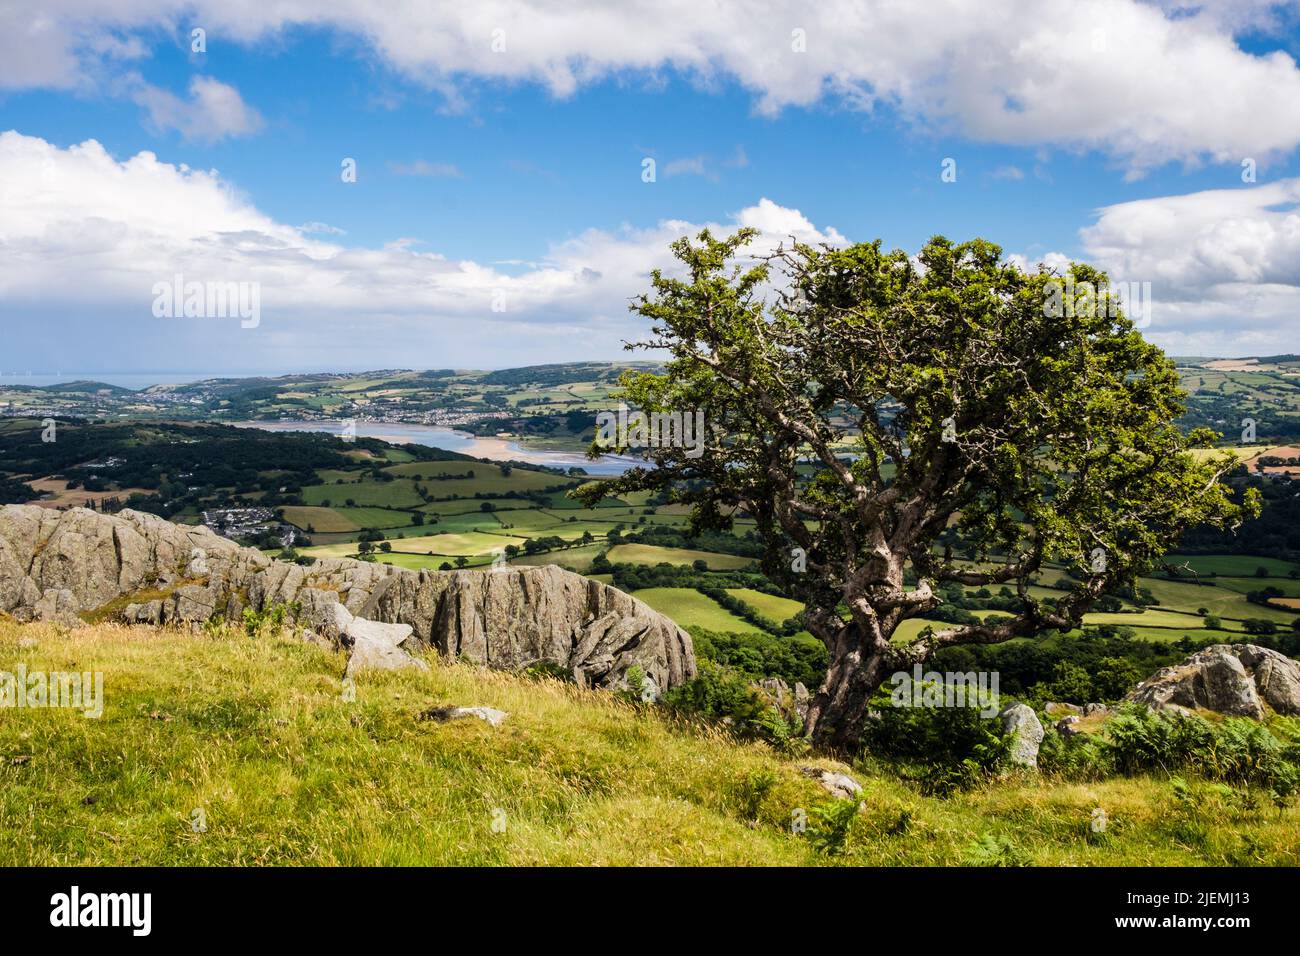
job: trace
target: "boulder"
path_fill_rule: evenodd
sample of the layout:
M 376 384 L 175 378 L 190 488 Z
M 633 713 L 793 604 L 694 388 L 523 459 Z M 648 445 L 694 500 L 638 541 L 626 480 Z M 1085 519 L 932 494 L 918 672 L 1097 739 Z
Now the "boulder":
M 1014 733 L 1015 737 L 1009 760 L 1017 765 L 1036 769 L 1038 752 L 1044 736 L 1044 729 L 1033 709 L 1023 703 L 1011 704 L 1002 710 L 999 716 L 1004 733 Z
M 1287 716 L 1300 716 L 1300 664 L 1276 651 L 1254 645 L 1233 645 L 1233 650 L 1254 681 L 1257 691 L 1265 703 L 1277 713 Z
M 1064 736 L 1072 736 L 1080 732 L 1075 726 L 1082 719 L 1077 715 L 1072 714 L 1064 717 L 1055 724 L 1055 730 Z
M 862 785 L 846 774 L 811 766 L 800 766 L 799 770 L 803 775 L 818 781 L 824 789 L 835 797 L 845 799 L 851 798 L 856 799 L 860 798 L 863 791 Z
M 1300 664 L 1275 651 L 1254 645 L 1213 645 L 1195 653 L 1179 664 L 1163 668 L 1136 686 L 1125 699 L 1156 709 L 1206 710 L 1221 714 L 1261 719 L 1266 715 L 1265 704 L 1277 713 L 1290 716 L 1300 715 Z
M 422 660 L 413 656 L 400 646 L 414 633 L 410 624 L 392 624 L 365 620 L 361 618 L 352 618 L 343 631 L 343 641 L 350 649 L 344 677 L 354 677 L 358 671 L 368 668 L 390 670 L 409 668 L 428 669 L 428 665 Z
M 628 670 L 639 666 L 657 695 L 695 677 L 696 665 L 691 638 L 674 622 L 623 591 L 554 566 L 500 569 L 490 574 L 479 571 L 412 571 L 383 564 L 326 558 L 308 567 L 271 560 L 254 548 L 242 548 L 205 528 L 176 525 L 157 516 L 126 510 L 111 516 L 83 509 L 53 511 L 34 506 L 11 505 L 0 508 L 0 611 L 26 621 L 46 612 L 75 617 L 141 591 L 155 592 L 135 603 L 126 603 L 120 618 L 132 623 L 201 622 L 218 613 L 237 621 L 246 607 L 261 612 L 278 603 L 300 608 L 296 624 L 331 642 L 340 642 L 343 634 L 334 607 L 369 622 L 409 626 L 411 642 L 437 650 L 441 656 L 511 671 L 546 662 L 566 669 L 584 687 L 625 688 Z M 380 643 L 402 654 L 363 649 L 362 660 L 410 658 L 388 635 Z
M 453 705 L 432 708 L 420 714 L 418 719 L 445 722 L 472 717 L 482 720 L 493 727 L 500 726 L 510 715 L 506 712 L 485 706 L 463 707 Z

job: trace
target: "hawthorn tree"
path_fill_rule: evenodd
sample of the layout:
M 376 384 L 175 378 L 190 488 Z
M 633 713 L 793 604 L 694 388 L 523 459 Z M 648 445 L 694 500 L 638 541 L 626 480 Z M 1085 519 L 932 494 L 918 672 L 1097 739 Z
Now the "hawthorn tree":
M 623 398 L 645 413 L 706 414 L 704 453 L 667 438 L 638 450 L 648 465 L 580 488 L 576 495 L 588 505 L 635 490 L 656 489 L 692 506 L 691 531 L 730 529 L 735 516 L 752 518 L 764 543 L 763 571 L 806 606 L 806 625 L 829 649 L 828 672 L 808 711 L 805 732 L 822 748 L 855 750 L 872 695 L 888 677 L 952 645 L 995 643 L 1074 627 L 1099 596 L 1137 582 L 1190 525 L 1233 527 L 1259 508 L 1253 496 L 1236 504 L 1218 478 L 1233 465 L 1231 456 L 1190 453 L 1218 438 L 1210 431 L 1183 434 L 1174 424 L 1184 400 L 1173 364 L 1123 317 L 1104 275 L 1080 263 L 1069 267 L 1075 285 L 1062 303 L 1063 275 L 1015 267 L 992 242 L 931 239 L 915 259 L 874 242 L 836 249 L 795 243 L 763 258 L 741 257 L 753 231 L 717 240 L 707 231 L 672 244 L 685 278 L 652 272 L 652 291 L 630 307 L 651 322 L 651 338 L 626 346 L 667 351 L 664 374 L 627 373 Z M 938 607 L 942 587 L 1011 586 L 1019 596 L 1019 612 L 973 624 L 931 626 L 907 642 L 894 637 L 901 623 Z M 1049 601 L 1029 589 L 1048 561 L 1072 569 L 1071 589 Z M 619 434 L 618 451 L 637 451 L 644 434 Z

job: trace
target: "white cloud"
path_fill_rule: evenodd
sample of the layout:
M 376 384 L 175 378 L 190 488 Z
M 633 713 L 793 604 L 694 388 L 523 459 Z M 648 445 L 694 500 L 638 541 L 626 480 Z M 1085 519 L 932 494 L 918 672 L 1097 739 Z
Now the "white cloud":
M 162 368 L 272 369 L 420 365 L 495 366 L 618 356 L 624 340 L 640 338 L 646 330 L 627 310 L 629 298 L 648 289 L 651 269 L 676 272 L 668 243 L 707 227 L 720 236 L 748 226 L 761 232 L 751 251 L 758 256 L 791 239 L 841 246 L 848 238 L 767 197 L 712 224 L 675 220 L 609 230 L 591 229 L 550 246 L 533 261 L 488 263 L 454 258 L 451 250 L 428 251 L 414 239 L 397 239 L 379 248 L 342 246 L 333 226 L 280 224 L 247 202 L 218 173 L 164 163 L 148 151 L 119 161 L 92 140 L 66 149 L 11 131 L 0 135 L 0 317 L 14 364 L 68 368 L 72 351 L 103 362 Z M 1105 206 L 1080 234 L 1084 258 L 1107 270 L 1117 282 L 1152 282 L 1153 310 L 1145 334 L 1174 354 L 1251 354 L 1295 351 L 1300 313 L 1300 178 L 1268 184 Z M 189 280 L 260 282 L 262 323 L 251 331 L 227 320 L 160 320 L 151 316 L 152 285 L 180 273 Z M 1052 252 L 1013 260 L 1062 269 L 1067 257 Z
M 1129 202 L 1101 208 L 1095 223 L 1079 231 L 1086 257 L 1121 282 L 1151 282 L 1153 302 L 1152 321 L 1145 334 L 1175 354 L 1242 354 L 1296 351 L 1300 336 L 1300 178 L 1273 183 Z
M 646 330 L 627 313 L 628 298 L 647 289 L 650 269 L 675 270 L 668 243 L 707 226 L 722 235 L 747 225 L 764 231 L 754 250 L 762 253 L 790 235 L 807 242 L 844 242 L 837 230 L 817 227 L 798 211 L 765 199 L 718 224 L 663 221 L 651 227 L 588 231 L 550 247 L 538 262 L 511 269 L 419 250 L 416 240 L 398 239 L 380 248 L 348 247 L 316 236 L 333 234 L 318 224 L 296 227 L 276 222 L 243 199 L 218 173 L 167 164 L 148 151 L 118 162 L 95 140 L 65 149 L 12 131 L 0 134 L 0 307 L 13 353 L 28 355 L 29 365 L 69 367 L 64 350 L 76 350 L 83 327 L 101 361 L 118 351 L 138 365 L 142 346 L 155 367 L 178 368 L 186 358 L 229 368 L 289 368 L 411 364 L 501 365 L 619 355 L 622 340 L 639 338 Z M 188 281 L 259 283 L 262 323 L 254 330 L 223 319 L 155 319 L 151 313 L 154 284 L 180 274 Z
M 988 141 L 1098 149 L 1137 171 L 1168 161 L 1264 159 L 1300 145 L 1300 71 L 1291 56 L 1277 51 L 1256 55 L 1239 47 L 1234 34 L 1269 26 L 1273 5 L 1260 1 L 1199 4 L 1165 0 L 1165 7 L 1131 0 L 934 0 L 922 7 L 888 0 L 772 0 L 760 16 L 744 4 L 702 4 L 694 0 L 485 0 L 476 4 L 377 3 L 325 0 L 307 6 L 251 0 L 53 0 L 26 11 L 0 12 L 0 87 L 74 86 L 117 54 L 105 47 L 105 37 L 120 43 L 166 26 L 178 35 L 193 22 L 205 25 L 211 43 L 231 40 L 251 45 L 297 25 L 333 28 L 360 37 L 386 64 L 413 80 L 444 92 L 451 104 L 465 103 L 464 77 L 487 77 L 541 83 L 557 96 L 569 96 L 586 83 L 633 70 L 654 81 L 665 68 L 683 72 L 707 85 L 726 75 L 754 92 L 760 112 L 813 103 L 832 97 L 858 110 L 890 105 L 918 123 Z M 806 52 L 797 52 L 790 36 L 798 28 L 806 33 Z M 494 30 L 505 46 L 493 51 Z
M 199 76 L 192 79 L 189 86 L 190 100 L 183 100 L 167 90 L 142 82 L 138 77 L 130 77 L 126 85 L 132 89 L 131 98 L 146 110 L 151 124 L 158 130 L 177 130 L 187 141 L 216 142 L 226 138 L 246 135 L 260 128 L 263 122 L 257 111 L 246 105 L 237 89 L 212 78 Z

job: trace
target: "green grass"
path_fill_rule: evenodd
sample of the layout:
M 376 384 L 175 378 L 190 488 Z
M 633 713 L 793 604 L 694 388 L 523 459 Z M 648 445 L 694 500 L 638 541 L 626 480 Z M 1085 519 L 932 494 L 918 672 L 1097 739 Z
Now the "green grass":
M 447 498 L 454 494 L 463 497 L 471 497 L 478 493 L 489 495 L 501 494 L 511 491 L 535 491 L 563 484 L 576 486 L 576 481 L 557 475 L 513 467 L 508 475 L 503 475 L 500 466 L 481 462 L 428 462 L 408 463 L 385 468 L 383 472 L 404 478 L 416 475 L 423 475 L 419 483 L 427 487 L 433 498 Z M 473 478 L 435 478 L 437 474 L 467 475 L 473 472 Z
M 446 555 L 431 556 L 423 554 L 409 554 L 393 552 L 395 553 L 378 553 L 375 558 L 378 562 L 412 570 L 420 570 L 424 569 L 437 570 L 445 563 L 453 563 Z
M 597 554 L 605 548 L 604 543 L 598 543 L 552 551 L 530 556 L 522 555 L 511 560 L 510 564 L 527 565 L 556 565 L 577 571 L 585 571 Z M 613 576 L 605 575 L 606 579 Z
M 1212 574 L 1242 577 L 1253 577 L 1258 567 L 1265 567 L 1269 572 L 1271 577 L 1286 577 L 1289 571 L 1297 569 L 1296 565 L 1277 559 L 1244 555 L 1188 555 L 1170 554 L 1165 557 L 1165 563 L 1177 566 L 1186 564 L 1199 574 Z M 1269 579 L 1260 579 L 1261 585 Z
M 1227 577 L 1220 576 L 1213 580 L 1217 587 L 1243 594 L 1269 587 L 1279 590 L 1286 596 L 1300 596 L 1300 580 L 1278 577 L 1271 577 L 1266 579 Z
M 959 865 L 973 860 L 971 847 L 987 835 L 1008 841 L 1026 862 L 1041 865 L 1296 865 L 1300 860 L 1300 809 L 1246 806 L 1227 792 L 1193 782 L 1195 805 L 1179 803 L 1167 779 L 1143 776 L 1077 784 L 1017 774 L 947 798 L 928 797 L 891 774 L 806 757 L 791 759 L 761 744 L 740 744 L 717 730 L 669 720 L 655 708 L 635 708 L 600 692 L 434 661 L 429 672 L 367 672 L 357 678 L 355 702 L 341 695 L 343 657 L 286 637 L 204 636 L 106 625 L 75 631 L 2 622 L 0 626 L 0 667 L 103 671 L 106 709 L 99 720 L 61 709 L 6 711 L 0 724 L 0 865 Z M 851 820 L 843 855 L 828 856 L 790 826 L 795 813 L 829 805 L 829 796 L 796 769 L 808 762 L 853 773 L 864 785 L 862 808 Z M 425 708 L 448 703 L 497 707 L 511 715 L 498 729 L 476 720 L 439 724 L 415 719 Z M 1088 821 L 1099 806 L 1110 822 L 1105 840 L 1091 838 Z M 18 647 L 20 634 L 35 639 L 35 647 Z M 202 809 L 206 830 L 191 826 Z
M 345 533 L 359 530 L 362 526 L 338 513 L 335 509 L 320 507 L 289 506 L 283 509 L 284 520 L 303 529 L 313 527 L 315 531 L 326 533 Z
M 691 588 L 678 588 L 659 587 L 642 589 L 633 592 L 633 596 L 676 621 L 683 628 L 696 626 L 715 631 L 742 633 L 762 633 L 759 629 L 728 611 L 710 598 Z
M 489 555 L 509 544 L 522 545 L 523 539 L 501 534 L 492 534 L 473 531 L 442 533 L 430 533 L 427 527 L 420 535 L 412 537 L 393 537 L 390 543 L 395 552 L 447 556 L 474 556 Z M 345 557 L 353 555 L 358 551 L 355 543 L 339 543 L 299 549 L 302 554 L 318 557 Z
M 1265 619 L 1281 624 L 1290 622 L 1294 617 L 1282 611 L 1247 602 L 1243 594 L 1213 585 L 1200 585 L 1157 578 L 1143 578 L 1141 584 L 1149 588 L 1154 596 L 1159 600 L 1161 608 L 1194 612 L 1203 607 L 1210 613 L 1226 620 Z
M 470 498 L 434 502 L 415 509 L 429 514 L 448 515 L 463 514 L 473 512 L 481 512 L 482 500 Z M 526 500 L 501 498 L 491 500 L 495 511 L 531 509 L 535 507 L 532 502 Z
M 1103 625 L 1107 624 L 1136 627 L 1161 628 L 1196 628 L 1201 620 L 1197 615 L 1158 609 L 1151 609 L 1140 613 L 1090 613 L 1085 615 L 1083 620 L 1086 625 Z M 1224 620 L 1224 629 L 1241 633 L 1241 626 L 1229 620 Z
M 727 589 L 727 593 L 739 599 L 773 622 L 780 623 L 802 611 L 804 606 L 801 602 L 786 598 L 747 588 Z
M 413 508 L 423 503 L 412 482 L 408 480 L 396 480 L 389 482 L 365 480 L 356 483 L 311 485 L 303 488 L 302 493 L 303 500 L 307 505 L 318 506 L 328 500 L 331 506 L 345 507 L 347 501 L 352 500 L 356 506 L 384 506 L 396 508 Z
M 699 559 L 705 560 L 711 569 L 722 570 L 742 568 L 754 563 L 755 559 L 732 555 L 686 549 L 670 548 L 639 544 L 621 544 L 609 550 L 608 557 L 612 563 L 627 563 L 652 565 L 663 562 L 675 565 L 688 565 Z
M 374 507 L 336 507 L 331 509 L 341 516 L 362 528 L 385 529 L 412 527 L 413 512 Z
M 430 517 L 429 522 L 420 528 L 413 528 L 412 531 L 421 535 L 435 533 L 477 531 L 501 531 L 501 524 L 494 514 L 477 511 L 453 515 L 439 515 L 435 524 Z

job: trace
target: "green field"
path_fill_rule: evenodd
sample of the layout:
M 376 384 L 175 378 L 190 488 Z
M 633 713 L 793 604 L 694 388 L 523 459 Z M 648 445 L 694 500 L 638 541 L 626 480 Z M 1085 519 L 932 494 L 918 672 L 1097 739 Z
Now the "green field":
M 1198 609 L 1204 607 L 1212 614 L 1227 620 L 1243 620 L 1253 618 L 1270 620 L 1280 624 L 1289 623 L 1293 616 L 1281 611 L 1247 602 L 1243 594 L 1213 585 L 1200 585 L 1157 578 L 1145 578 L 1140 580 L 1160 602 L 1161 608 L 1195 613 Z
M 636 544 L 621 544 L 609 550 L 608 559 L 613 563 L 654 564 L 662 562 L 677 565 L 691 564 L 696 560 L 705 560 L 711 569 L 721 570 L 742 568 L 754 563 L 755 559 L 719 553 Z
M 345 517 L 332 508 L 301 506 L 290 506 L 283 509 L 284 520 L 304 530 L 310 527 L 315 531 L 325 533 L 359 531 L 362 526 Z
M 480 493 L 487 495 L 498 495 L 513 491 L 523 492 L 538 491 L 558 485 L 572 486 L 578 483 L 572 479 L 542 472 L 512 468 L 508 475 L 504 475 L 500 466 L 481 462 L 426 462 L 397 465 L 383 469 L 385 473 L 407 479 L 417 475 L 423 476 L 419 483 L 427 488 L 434 498 L 447 498 L 453 495 L 464 497 Z M 441 473 L 452 475 L 474 475 L 466 478 L 436 478 Z
M 671 618 L 684 628 L 696 626 L 715 631 L 739 633 L 763 633 L 758 629 L 732 614 L 708 597 L 691 588 L 647 588 L 634 591 L 634 596 L 656 610 Z
M 747 588 L 727 589 L 727 593 L 741 600 L 772 622 L 779 624 L 802 611 L 804 606 L 801 602 Z
M 1290 571 L 1300 570 L 1300 566 L 1276 559 L 1246 555 L 1191 555 L 1169 554 L 1164 559 L 1164 563 L 1176 566 L 1188 565 L 1193 571 L 1202 574 L 1212 574 L 1239 577 L 1254 577 L 1258 568 L 1267 568 L 1270 577 L 1287 577 Z
M 541 565 L 557 565 L 577 571 L 585 571 L 590 565 L 593 558 L 604 549 L 605 545 L 601 543 L 570 548 L 529 556 L 523 555 L 510 559 L 511 564 L 530 566 Z M 610 575 L 603 575 L 605 579 Z
M 309 505 L 319 506 L 328 501 L 330 505 L 344 507 L 349 499 L 357 506 L 386 506 L 396 508 L 413 508 L 423 503 L 413 484 L 410 480 L 395 480 L 390 482 L 365 480 L 351 483 L 314 485 L 303 488 L 302 495 L 304 502 Z

